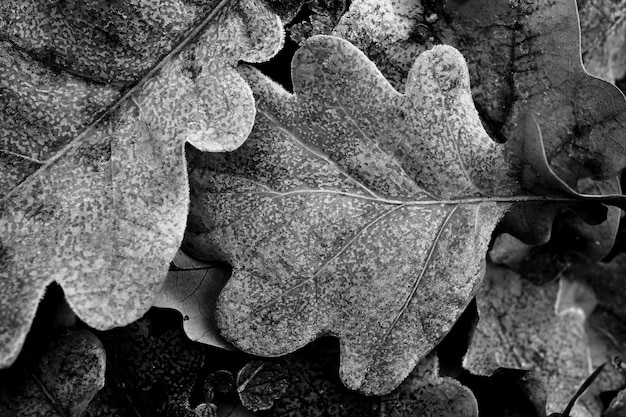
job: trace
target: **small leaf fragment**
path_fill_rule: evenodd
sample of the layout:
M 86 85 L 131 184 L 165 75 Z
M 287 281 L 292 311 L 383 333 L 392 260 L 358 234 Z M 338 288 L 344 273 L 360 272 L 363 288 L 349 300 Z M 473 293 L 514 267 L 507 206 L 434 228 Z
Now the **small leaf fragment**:
M 430 354 L 419 363 L 415 369 L 404 382 L 400 385 L 398 389 L 380 399 L 380 417 L 428 416 L 451 417 L 461 416 L 468 417 L 478 417 L 478 405 L 472 391 L 455 380 L 438 376 L 436 354 Z
M 183 316 L 183 324 L 186 334 L 191 340 L 226 349 L 233 349 L 233 346 L 221 337 L 215 322 L 215 310 L 219 294 L 230 276 L 230 270 L 227 266 L 218 264 L 214 262 L 204 262 L 193 259 L 183 252 L 179 251 L 173 261 L 174 268 L 171 268 L 166 277 L 164 285 L 155 302 L 154 307 L 177 309 Z
M 278 363 L 265 361 L 254 361 L 245 365 L 239 372 L 237 376 L 237 390 L 240 399 L 243 406 L 252 411 L 266 410 L 272 407 L 275 401 L 283 396 L 287 390 L 288 386 L 288 381 L 286 373 L 282 366 Z
M 81 417 L 93 398 L 105 384 L 105 352 L 101 343 L 93 333 L 85 330 L 71 330 L 60 336 L 48 348 L 37 364 L 25 372 L 26 379 L 22 381 L 4 381 L 0 386 L 0 416 L 38 417 Z
M 464 363 L 465 367 L 472 372 L 481 375 L 489 375 L 498 367 L 519 368 L 533 370 L 545 381 L 548 394 L 547 413 L 560 412 L 569 401 L 582 381 L 589 375 L 590 362 L 583 316 L 566 312 L 562 315 L 556 315 L 555 310 L 558 287 L 556 282 L 538 287 L 522 279 L 510 270 L 489 265 L 482 292 L 477 295 L 480 319 Z M 579 402 L 576 407 L 583 417 L 594 415 L 600 407 L 599 399 L 592 397 Z

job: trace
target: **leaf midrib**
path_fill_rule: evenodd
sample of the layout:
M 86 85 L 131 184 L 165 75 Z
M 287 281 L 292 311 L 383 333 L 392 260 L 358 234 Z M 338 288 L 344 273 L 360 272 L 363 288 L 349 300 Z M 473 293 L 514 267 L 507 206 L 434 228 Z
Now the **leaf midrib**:
M 544 202 L 542 203 L 559 202 L 575 202 L 580 201 L 573 198 L 565 197 L 542 196 L 529 194 L 509 196 L 481 197 L 463 197 L 455 199 L 429 200 L 397 200 L 378 197 L 372 197 L 352 193 L 333 190 L 307 189 L 299 189 L 285 192 L 271 191 L 231 191 L 215 192 L 211 191 L 211 195 L 229 195 L 238 196 L 261 195 L 269 195 L 276 198 L 302 194 L 329 194 L 349 197 L 357 199 L 377 202 L 385 204 L 411 206 L 455 205 L 464 204 L 495 203 Z
M 332 166 L 339 172 L 370 196 L 330 190 L 316 190 L 312 189 L 291 191 L 282 193 L 270 191 L 262 192 L 218 192 L 213 194 L 247 195 L 254 194 L 269 194 L 277 197 L 300 193 L 331 193 L 340 194 L 360 199 L 381 202 L 381 203 L 401 205 L 444 205 L 471 204 L 492 202 L 499 203 L 512 203 L 533 201 L 544 202 L 572 202 L 577 200 L 570 197 L 539 196 L 530 194 L 526 195 L 512 196 L 478 197 L 462 197 L 454 199 L 437 199 L 429 200 L 425 199 L 413 200 L 389 199 L 372 190 L 345 170 L 339 165 L 320 152 L 305 143 L 267 110 L 260 108 L 258 101 L 257 104 L 257 112 L 264 117 L 277 129 L 288 137 L 298 146 L 313 157 L 320 159 Z M 429 197 L 433 197 L 431 193 L 421 189 L 425 196 Z
M 232 0 L 221 0 L 202 21 L 181 40 L 177 45 L 138 80 L 135 85 L 120 97 L 117 101 L 112 104 L 99 116 L 85 128 L 77 136 L 50 158 L 36 171 L 23 181 L 13 188 L 0 199 L 0 203 L 7 201 L 15 195 L 21 189 L 41 175 L 50 166 L 60 159 L 79 142 L 83 140 L 97 125 L 108 118 L 133 96 L 170 61 L 175 57 L 201 34 L 211 22 L 218 12 L 219 12 Z

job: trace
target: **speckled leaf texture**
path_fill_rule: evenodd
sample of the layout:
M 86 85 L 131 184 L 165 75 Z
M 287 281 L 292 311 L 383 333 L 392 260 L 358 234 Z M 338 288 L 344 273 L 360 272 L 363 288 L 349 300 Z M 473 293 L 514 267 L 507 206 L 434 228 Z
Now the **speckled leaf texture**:
M 244 140 L 252 127 L 255 111 L 251 90 L 233 68 L 239 60 L 260 61 L 268 59 L 280 49 L 284 37 L 279 19 L 256 0 L 211 2 L 159 1 L 155 3 L 48 1 L 32 1 L 3 1 L 0 7 L 0 92 L 3 104 L 0 117 L 0 366 L 11 365 L 18 353 L 46 286 L 54 280 L 62 286 L 71 308 L 89 325 L 100 330 L 129 323 L 140 317 L 150 307 L 163 283 L 169 265 L 182 239 L 188 210 L 188 188 L 184 147 L 185 141 L 202 150 L 233 150 Z
M 583 48 L 576 0 L 543 0 L 533 1 L 481 0 L 428 2 L 417 0 L 396 1 L 388 0 L 355 0 L 332 33 L 349 40 L 366 53 L 397 88 L 402 89 L 414 59 L 421 51 L 440 43 L 451 45 L 459 49 L 468 61 L 473 97 L 484 125 L 491 136 L 502 142 L 507 141 L 512 156 L 519 155 L 524 135 L 517 128 L 526 113 L 532 113 L 537 119 L 545 138 L 548 159 L 558 175 L 574 187 L 598 194 L 619 192 L 618 174 L 626 165 L 623 138 L 626 134 L 626 101 L 623 94 L 612 84 L 588 74 L 582 64 L 581 51 L 586 53 L 586 63 L 597 71 L 601 65 L 589 53 L 595 46 L 602 45 L 602 39 L 594 33 L 590 16 L 597 12 L 606 20 L 617 19 L 611 11 L 623 8 L 623 1 L 597 2 L 583 1 L 580 8 L 583 21 Z M 555 209 L 553 205 L 527 205 L 513 213 L 518 218 L 542 210 L 545 219 L 534 230 L 522 230 L 513 222 L 507 222 L 510 229 L 528 242 L 539 243 L 548 240 Z M 593 228 L 608 237 L 612 247 L 620 216 L 618 208 L 611 208 L 607 222 Z
M 0 415 L 10 417 L 78 417 L 83 416 L 90 402 L 105 384 L 105 351 L 99 339 L 91 332 L 84 330 L 71 330 L 57 336 L 34 363 L 20 364 L 17 368 L 24 367 L 23 371 L 0 381 Z
M 501 146 L 493 142 L 483 129 L 471 99 L 467 67 L 461 54 L 452 47 L 439 46 L 419 56 L 411 71 L 405 94 L 396 92 L 369 60 L 347 41 L 331 36 L 312 37 L 296 54 L 292 63 L 293 95 L 253 69 L 242 67 L 257 101 L 257 120 L 248 141 L 234 153 L 189 154 L 191 197 L 189 222 L 183 247 L 190 255 L 207 260 L 221 260 L 233 265 L 233 275 L 218 298 L 217 320 L 223 336 L 237 347 L 249 353 L 268 356 L 281 355 L 295 350 L 323 334 L 338 336 L 341 344 L 341 378 L 347 386 L 371 395 L 391 392 L 444 336 L 471 299 L 483 274 L 483 259 L 493 228 L 512 201 L 524 198 L 505 161 Z

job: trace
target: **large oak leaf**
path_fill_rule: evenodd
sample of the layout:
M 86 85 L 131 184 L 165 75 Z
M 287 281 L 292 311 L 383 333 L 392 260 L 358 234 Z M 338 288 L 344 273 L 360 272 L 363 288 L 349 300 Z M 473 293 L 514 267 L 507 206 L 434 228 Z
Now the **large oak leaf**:
M 128 324 L 140 317 L 153 303 L 183 236 L 189 201 L 184 145 L 186 141 L 203 150 L 229 150 L 237 147 L 246 137 L 253 124 L 255 109 L 251 90 L 234 68 L 240 59 L 256 62 L 270 58 L 282 45 L 282 29 L 278 17 L 256 1 L 224 1 L 195 9 L 183 2 L 167 2 L 169 8 L 155 8 L 119 2 L 83 2 L 70 7 L 73 2 L 4 2 L 0 8 L 0 28 L 4 41 L 0 46 L 0 91 L 4 100 L 0 115 L 0 298 L 0 366 L 10 365 L 16 357 L 47 285 L 54 280 L 62 286 L 71 307 L 86 324 L 99 329 Z M 147 42 L 140 37 L 154 31 L 162 34 Z
M 575 0 L 543 0 L 530 3 L 501 0 L 484 0 L 428 2 L 409 1 L 399 4 L 389 1 L 356 0 L 332 33 L 352 41 L 373 60 L 397 89 L 402 89 L 415 57 L 422 51 L 440 42 L 459 48 L 468 61 L 473 97 L 482 120 L 490 135 L 507 144 L 512 158 L 521 158 L 525 130 L 518 128 L 527 113 L 535 115 L 544 136 L 547 158 L 558 175 L 577 190 L 601 194 L 619 192 L 618 174 L 626 164 L 623 140 L 626 117 L 626 102 L 622 93 L 613 85 L 588 74 L 582 65 L 581 50 L 581 31 Z M 530 243 L 546 242 L 550 236 L 552 221 L 558 210 L 553 204 L 519 207 L 505 220 L 509 230 Z M 600 236 L 607 239 L 604 247 L 612 247 L 619 218 L 619 209 L 612 208 L 607 221 L 600 226 L 580 225 L 581 233 L 593 242 Z M 588 18 L 591 9 L 609 19 L 611 9 L 621 7 L 615 4 L 586 5 L 581 10 L 587 26 L 591 24 Z M 514 218 L 533 218 L 536 211 L 542 211 L 545 219 L 533 229 L 521 230 Z M 582 34 L 586 52 L 600 38 L 590 31 Z M 605 250 L 598 253 L 599 259 L 609 252 Z
M 254 69 L 243 70 L 257 98 L 257 120 L 250 137 L 240 149 L 231 153 L 209 154 L 190 153 L 191 209 L 183 248 L 200 259 L 229 261 L 234 270 L 218 301 L 217 320 L 223 335 L 238 348 L 254 354 L 270 356 L 286 354 L 327 333 L 339 337 L 341 345 L 341 379 L 351 388 L 367 393 L 385 394 L 395 388 L 448 331 L 474 295 L 483 273 L 483 258 L 494 226 L 513 201 L 544 199 L 524 194 L 503 155 L 503 149 L 486 135 L 472 102 L 467 67 L 459 51 L 442 45 L 419 56 L 410 73 L 405 94 L 397 93 L 361 51 L 339 37 L 312 37 L 296 54 L 291 68 L 295 94 L 290 94 Z

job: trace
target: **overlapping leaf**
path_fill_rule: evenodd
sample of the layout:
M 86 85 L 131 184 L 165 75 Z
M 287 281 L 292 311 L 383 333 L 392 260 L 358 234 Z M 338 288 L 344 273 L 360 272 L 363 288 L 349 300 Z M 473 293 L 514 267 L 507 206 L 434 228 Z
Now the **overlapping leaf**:
M 255 112 L 252 93 L 234 68 L 238 60 L 260 61 L 269 58 L 282 46 L 282 30 L 278 18 L 256 1 L 224 1 L 200 7 L 177 1 L 156 8 L 120 2 L 3 2 L 0 8 L 0 28 L 4 40 L 1 45 L 0 76 L 3 98 L 0 141 L 2 198 L 0 202 L 0 366 L 6 366 L 15 359 L 47 283 L 60 282 L 71 306 L 83 321 L 99 329 L 126 324 L 140 317 L 151 306 L 182 238 L 187 213 L 188 193 L 183 145 L 186 141 L 203 150 L 234 149 L 244 140 L 252 125 Z M 135 87 L 120 95 L 156 62 L 160 62 Z M 164 59 L 162 55 L 180 42 Z
M 155 307 L 169 308 L 179 310 L 183 316 L 183 323 L 186 334 L 191 340 L 227 349 L 232 349 L 231 345 L 220 336 L 215 323 L 215 310 L 218 296 L 225 284 L 230 274 L 229 269 L 223 265 L 217 265 L 213 263 L 204 263 L 191 258 L 183 252 L 179 251 L 173 261 L 173 265 L 168 273 L 163 287 L 154 303 Z
M 438 43 L 453 45 L 463 52 L 468 61 L 474 100 L 488 132 L 500 141 L 507 141 L 511 157 L 519 157 L 524 137 L 523 129 L 517 129 L 525 114 L 530 113 L 536 117 L 545 138 L 548 158 L 558 175 L 572 186 L 599 194 L 619 191 L 619 183 L 615 177 L 625 165 L 623 144 L 626 102 L 616 86 L 587 74 L 581 63 L 580 29 L 575 0 L 540 1 L 530 4 L 500 0 L 448 1 L 433 3 L 376 1 L 360 0 L 354 2 L 332 33 L 352 41 L 380 66 L 381 70 L 397 88 L 402 89 L 413 61 L 420 52 Z M 542 204 L 517 208 L 506 220 L 508 228 L 527 241 L 544 242 L 549 238 L 551 225 L 558 207 Z M 586 226 L 577 227 L 588 237 L 604 236 L 608 238 L 607 247 L 612 245 L 620 212 L 613 208 L 607 221 L 593 230 Z M 528 225 L 529 212 L 544 211 L 544 220 L 533 230 L 519 228 L 520 220 Z M 583 6 L 585 15 L 602 10 L 605 19 L 611 19 L 608 11 L 618 5 Z M 597 43 L 598 36 L 586 35 L 586 43 Z M 601 181 L 577 183 L 588 176 Z
M 528 369 L 537 373 L 545 382 L 547 389 L 547 413 L 561 412 L 590 371 L 590 366 L 583 317 L 574 312 L 563 311 L 560 315 L 554 314 L 558 288 L 557 282 L 545 287 L 536 287 L 508 269 L 489 266 L 484 287 L 476 297 L 481 317 L 463 365 L 472 372 L 481 375 L 488 375 L 500 367 Z M 596 416 L 601 406 L 598 398 L 587 397 L 576 406 L 574 416 Z
M 252 353 L 271 356 L 289 353 L 325 333 L 339 337 L 342 348 L 341 378 L 350 387 L 368 393 L 387 393 L 399 384 L 416 364 L 443 337 L 470 300 L 482 276 L 482 261 L 490 235 L 502 213 L 515 201 L 543 199 L 524 195 L 498 146 L 484 133 L 471 100 L 464 58 L 451 47 L 438 47 L 418 57 L 410 75 L 405 94 L 397 93 L 358 49 L 337 37 L 313 37 L 295 56 L 292 66 L 294 92 L 293 96 L 252 69 L 244 71 L 257 97 L 258 117 L 251 136 L 241 149 L 229 154 L 190 154 L 191 210 L 184 248 L 196 257 L 226 261 L 235 268 L 218 301 L 218 324 L 224 336 L 237 347 Z

